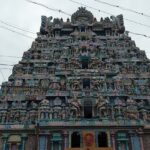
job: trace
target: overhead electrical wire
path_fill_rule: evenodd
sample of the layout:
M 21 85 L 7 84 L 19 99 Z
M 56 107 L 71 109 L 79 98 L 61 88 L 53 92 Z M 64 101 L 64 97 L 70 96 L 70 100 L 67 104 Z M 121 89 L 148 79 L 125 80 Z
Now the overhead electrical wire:
M 80 2 L 78 2 L 73 0 L 69 0 L 69 1 L 79 5 L 84 6 L 88 8 L 90 8 L 99 12 L 101 12 L 108 15 L 112 15 L 112 14 L 102 10 L 95 8 L 91 6 L 89 6 Z
M 32 34 L 37 34 L 35 33 L 25 29 L 23 29 L 14 25 L 12 25 L 9 23 L 5 22 L 1 20 L 0 19 L 0 23 L 2 23 L 3 24 L 11 27 L 25 32 Z
M 149 36 L 142 34 L 129 31 L 126 32 L 128 32 L 135 35 L 139 35 L 147 38 L 150 38 L 150 36 Z
M 65 12 L 62 10 L 50 8 L 45 5 L 44 4 L 35 2 L 30 0 L 26 0 L 26 1 L 34 4 L 39 5 L 46 8 L 51 10 L 54 11 L 58 11 L 59 13 L 63 13 L 67 15 L 71 16 L 69 13 Z M 105 11 L 100 10 L 91 6 L 89 6 L 85 4 L 78 2 L 74 0 L 68 0 L 79 5 L 86 6 L 84 7 L 90 8 L 99 12 L 100 12 L 110 15 L 114 15 Z M 36 34 L 36 33 L 29 31 L 25 29 L 23 29 L 19 27 L 12 25 L 1 20 L 0 21 L 0 22 L 4 24 L 19 30 L 30 33 L 35 34 Z M 35 39 L 32 37 L 19 32 L 13 30 L 3 26 L 0 26 L 0 28 L 2 28 L 10 31 L 16 33 L 25 37 Z M 136 21 L 125 18 L 123 19 L 126 20 L 130 22 L 144 26 L 150 28 L 150 26 L 148 25 L 147 25 L 137 22 Z M 141 36 L 149 38 L 150 36 L 144 34 L 136 33 L 129 31 L 128 31 L 129 33 L 137 35 L 141 35 Z M 100 2 L 107 3 L 99 0 L 95 0 L 95 1 L 99 2 L 98 1 Z M 113 4 L 108 4 L 111 5 L 113 6 Z M 115 4 L 114 6 L 116 7 Z
M 61 13 L 63 13 L 67 15 L 72 16 L 70 14 L 62 10 L 56 9 L 55 9 L 48 7 L 45 5 L 41 3 L 36 2 L 29 0 L 25 0 L 25 1 L 38 5 L 46 8 L 53 11 L 57 11 Z M 71 2 L 75 3 L 79 5 L 86 6 L 84 7 L 90 8 L 99 12 L 105 13 L 105 14 L 114 16 L 114 15 L 108 12 L 95 8 L 91 6 L 89 6 L 80 2 L 78 2 L 74 0 L 68 0 Z M 137 22 L 136 21 L 124 18 L 124 20 L 126 20 L 130 22 L 144 26 L 150 28 L 150 26 L 148 25 L 147 25 Z M 135 33 L 135 35 L 141 35 L 141 36 L 149 38 L 149 36 L 143 34 L 137 33 Z M 134 34 L 134 33 L 134 32 L 127 31 L 130 33 Z
M 66 15 L 70 16 L 72 15 L 60 9 L 56 9 L 48 7 L 45 5 L 41 3 L 32 1 L 30 0 L 24 0 L 30 3 L 32 3 L 43 7 L 50 10 L 57 12 L 62 13 Z
M 5 57 L 14 58 L 18 58 L 19 59 L 23 57 L 12 56 L 0 55 L 0 57 Z
M 101 0 L 93 0 L 99 3 L 107 5 L 113 7 L 118 8 L 122 10 L 128 11 L 136 14 L 150 18 L 150 15 L 140 12 L 139 12 L 135 10 L 124 7 L 123 7 L 119 5 L 115 5 Z
M 4 57 L 8 58 L 6 57 L 10 58 L 14 58 L 17 59 L 15 58 L 19 59 L 23 57 L 12 56 L 0 55 L 0 57 Z M 1 64 L 0 67 L 3 66 L 8 66 L 9 64 L 9 67 L 10 67 L 9 63 L 8 65 L 6 64 Z M 3 61 L 5 62 L 9 62 L 11 61 Z M 15 64 L 15 62 L 11 62 L 11 63 Z M 10 68 L 3 68 L 5 69 L 10 69 Z M 14 65 L 11 66 L 12 68 L 13 66 Z M 2 68 L 0 68 L 0 69 L 4 69 Z
M 0 68 L 2 70 L 9 69 L 7 70 L 12 70 L 12 68 Z
M 0 28 L 10 31 L 19 35 L 23 36 L 27 38 L 34 39 L 34 37 L 29 36 L 25 34 L 21 33 L 11 29 L 4 26 L 0 26 Z
M 34 39 L 34 37 L 29 36 L 19 32 L 13 30 L 3 26 L 0 26 L 0 28 L 6 29 L 7 30 L 18 34 L 25 37 L 29 38 Z M 150 36 L 144 34 L 132 32 L 130 31 L 126 31 L 129 33 L 142 36 L 146 38 L 150 38 Z M 0 55 L 0 57 L 4 57 L 17 58 L 21 58 L 23 57 L 10 56 L 6 56 Z
M 2 28 L 12 32 L 20 35 L 31 39 L 34 39 L 34 37 L 29 36 L 19 32 L 13 30 L 3 26 L 0 26 L 0 28 Z M 128 31 L 128 33 L 129 33 L 142 36 L 146 38 L 150 38 L 150 36 L 144 34 L 131 32 L 132 31 Z M 0 55 L 0 57 L 9 57 L 16 58 L 20 58 L 22 57 L 10 56 L 6 56 Z
M 150 25 L 148 25 L 138 22 L 135 21 L 130 19 L 125 18 L 123 19 L 129 22 L 133 22 L 132 23 L 140 25 L 145 27 L 150 28 Z
M 7 64 L 1 64 L 0 62 L 0 66 L 13 66 L 15 65 Z
M 108 15 L 114 16 L 114 15 L 106 11 L 101 10 L 91 6 L 84 4 L 80 2 L 78 2 L 74 0 L 68 0 L 71 2 L 79 5 L 84 6 L 88 8 L 90 8 L 99 12 L 101 12 Z M 126 18 L 123 19 L 129 22 L 133 22 L 132 23 L 140 25 L 146 27 L 150 28 L 150 25 L 143 24 L 139 22 Z
M 0 61 L 0 69 L 11 69 L 9 68 L 1 68 L 1 66 L 13 67 L 15 65 L 10 65 L 13 64 L 16 64 L 17 62 L 6 61 L 4 59 L 2 65 Z M 7 62 L 10 63 L 11 63 L 12 64 L 5 64 L 7 63 Z M 5 61 L 6 63 L 4 63 Z
M 15 64 L 16 62 L 9 61 L 5 60 L 2 60 L 3 63 L 10 63 Z
M 26 0 L 26 1 L 34 4 L 39 5 L 53 11 L 59 11 L 57 12 L 61 13 L 71 16 L 70 14 L 64 11 L 59 9 L 55 9 L 48 7 L 45 5 L 44 4 L 35 2 L 30 0 Z M 90 8 L 99 12 L 106 13 L 104 14 L 110 15 L 114 15 L 110 13 L 99 9 L 95 8 L 91 6 L 89 6 L 85 4 L 78 2 L 74 0 L 68 0 L 79 5 L 86 6 L 84 7 Z M 0 26 L 0 28 L 2 28 L 6 30 L 10 31 L 25 37 L 34 39 L 34 37 L 29 36 L 25 34 L 18 32 L 4 26 Z M 0 21 L 0 22 L 4 24 L 19 30 L 30 33 L 35 34 L 34 32 L 29 31 L 25 29 L 23 29 L 19 27 L 12 25 L 1 20 Z M 136 21 L 125 18 L 123 19 L 126 20 L 130 22 L 144 26 L 150 28 L 150 26 L 148 25 L 147 25 L 137 22 Z M 150 38 L 150 36 L 144 34 L 136 33 L 129 31 L 128 31 L 129 33 L 142 36 L 148 38 Z M 6 57 L 10 57 L 12 56 L 8 56 Z
M 68 0 L 79 5 L 84 6 L 88 8 L 90 8 L 99 12 L 105 13 L 105 14 L 114 16 L 114 15 L 108 12 L 104 11 L 101 10 L 91 6 L 89 6 L 85 4 L 78 2 L 74 0 Z M 130 22 L 144 26 L 150 28 L 150 26 L 148 25 L 147 25 L 137 22 L 136 21 L 125 18 L 123 19 L 126 20 Z M 128 30 L 129 33 L 142 36 L 148 38 L 150 38 L 150 36 L 144 34 L 136 33 L 129 31 Z

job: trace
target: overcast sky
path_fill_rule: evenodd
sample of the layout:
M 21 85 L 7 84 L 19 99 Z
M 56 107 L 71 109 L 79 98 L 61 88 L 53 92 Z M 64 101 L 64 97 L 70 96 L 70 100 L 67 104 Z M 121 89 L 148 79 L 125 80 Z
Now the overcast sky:
M 24 0 L 0 0 L 0 20 L 4 21 L 12 25 L 14 25 L 24 29 L 29 30 L 35 33 L 39 31 L 41 20 L 41 15 L 51 16 L 60 18 L 62 17 L 65 21 L 68 17 L 68 16 L 61 13 L 51 11 L 45 8 L 29 3 Z M 23 32 L 7 26 L 1 23 L 0 22 L 0 55 L 9 56 L 13 56 L 22 57 L 24 51 L 26 51 L 30 48 L 31 44 L 34 39 L 27 38 L 12 32 L 6 30 L 1 28 L 2 27 L 6 27 L 29 36 L 36 37 L 36 35 Z M 125 11 L 102 4 L 98 3 L 93 0 L 75 0 L 77 1 L 110 13 L 115 15 L 123 14 L 125 18 L 127 18 L 150 26 L 150 18 L 142 16 L 126 11 Z M 103 1 L 135 10 L 150 15 L 150 0 L 103 0 Z M 32 1 L 43 3 L 49 7 L 63 10 L 71 14 L 75 12 L 78 9 L 79 5 L 73 3 L 68 0 L 34 0 Z M 149 59 L 150 57 L 150 49 L 149 47 L 150 43 L 150 39 L 140 36 L 130 34 L 133 40 L 135 40 L 136 44 L 141 50 L 145 50 Z M 150 28 L 145 27 L 140 25 L 125 21 L 125 26 L 127 30 L 134 32 L 145 34 L 150 36 Z M 3 82 L 8 80 L 9 75 L 11 75 L 11 69 L 6 68 L 13 68 L 9 66 L 4 66 L 0 65 L 0 84 Z M 12 65 L 17 63 L 22 58 L 16 58 L 4 57 L 0 56 L 0 64 L 10 64 Z M 86 9 L 90 10 L 97 19 L 98 21 L 102 17 L 110 17 L 107 15 L 99 12 L 88 8 Z

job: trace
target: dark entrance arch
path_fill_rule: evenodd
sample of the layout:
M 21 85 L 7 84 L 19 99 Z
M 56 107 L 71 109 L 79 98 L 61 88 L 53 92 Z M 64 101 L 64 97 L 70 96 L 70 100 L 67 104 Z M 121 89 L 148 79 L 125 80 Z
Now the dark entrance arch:
M 108 141 L 107 136 L 106 132 L 99 132 L 98 137 L 98 147 L 108 147 L 108 142 L 107 139 Z
M 84 118 L 90 118 L 88 119 L 92 118 L 92 101 L 90 100 L 86 101 L 84 103 Z
M 80 146 L 80 136 L 79 132 L 73 132 L 71 136 L 71 147 L 74 148 L 79 148 Z

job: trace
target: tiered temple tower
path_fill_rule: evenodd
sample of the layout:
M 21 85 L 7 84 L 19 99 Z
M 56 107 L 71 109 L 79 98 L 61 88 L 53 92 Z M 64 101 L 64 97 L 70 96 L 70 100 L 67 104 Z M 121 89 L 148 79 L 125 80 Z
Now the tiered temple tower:
M 136 47 L 135 42 L 130 38 L 125 30 L 124 23 L 122 15 L 98 19 L 94 18 L 91 12 L 81 7 L 71 16 L 71 20 L 63 21 L 63 19 L 42 16 L 42 21 L 40 31 L 37 36 L 30 49 L 24 53 L 21 61 L 13 67 L 13 71 L 8 80 L 2 84 L 2 95 L 0 98 L 0 150 L 149 150 L 150 146 L 150 60 L 146 57 L 145 52 Z

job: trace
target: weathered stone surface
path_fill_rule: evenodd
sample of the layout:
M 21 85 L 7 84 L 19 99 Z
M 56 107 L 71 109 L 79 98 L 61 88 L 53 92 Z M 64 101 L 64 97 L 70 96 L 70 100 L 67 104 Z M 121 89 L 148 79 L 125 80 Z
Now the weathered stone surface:
M 150 148 L 150 134 L 145 134 L 143 137 L 144 146 L 144 150 L 149 150 Z

